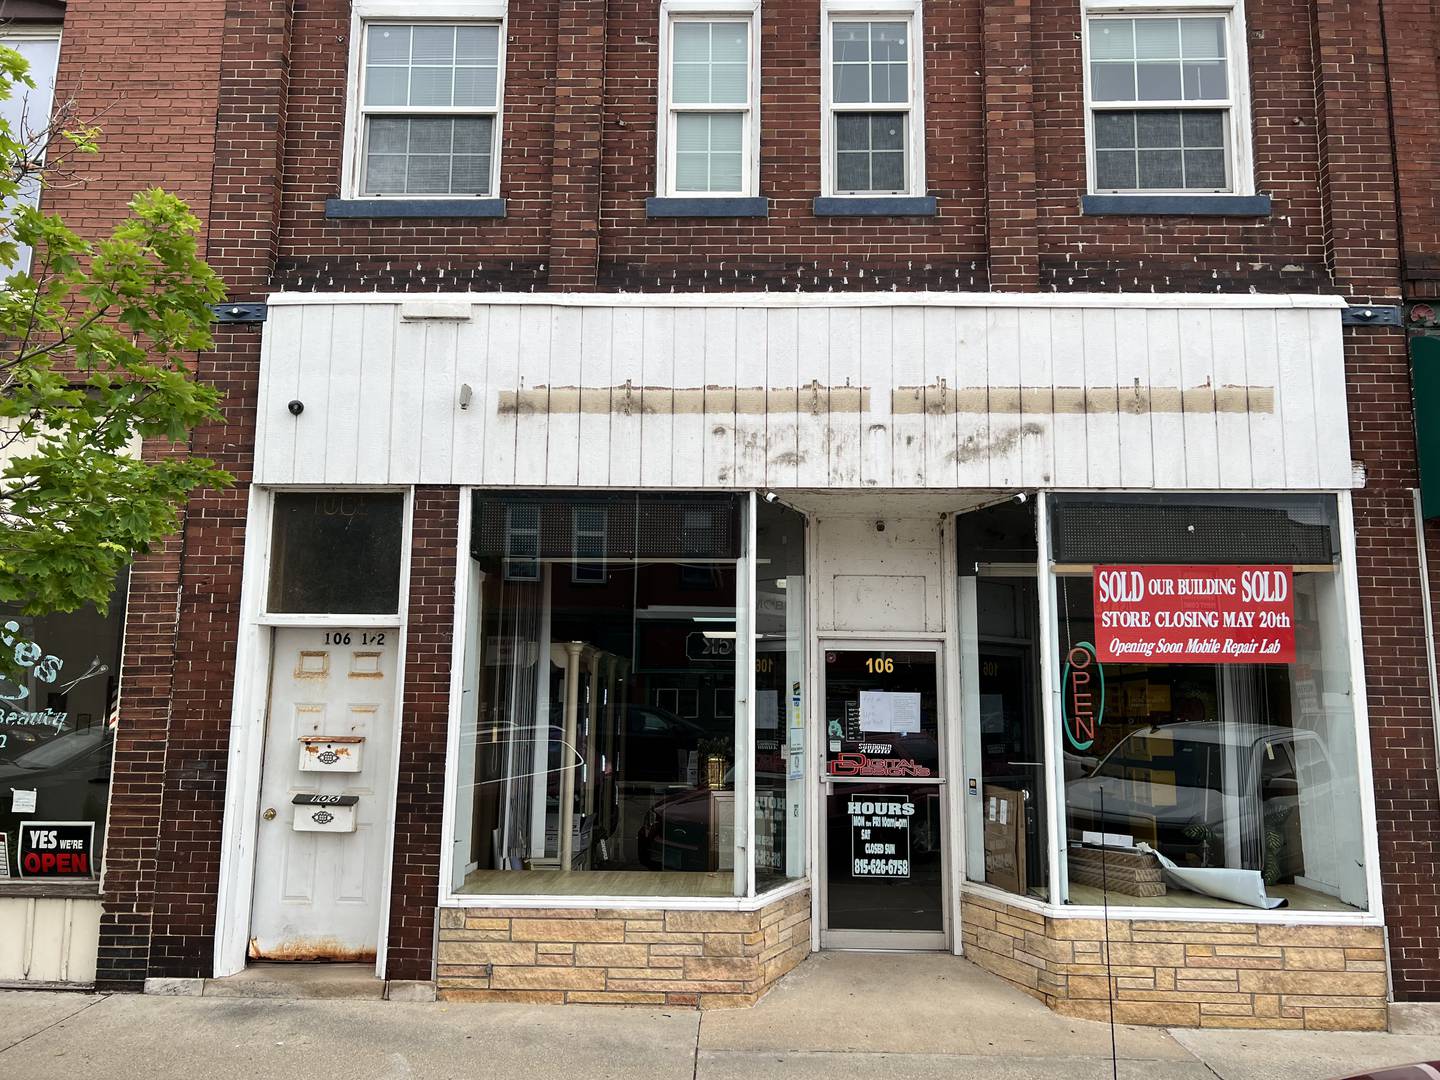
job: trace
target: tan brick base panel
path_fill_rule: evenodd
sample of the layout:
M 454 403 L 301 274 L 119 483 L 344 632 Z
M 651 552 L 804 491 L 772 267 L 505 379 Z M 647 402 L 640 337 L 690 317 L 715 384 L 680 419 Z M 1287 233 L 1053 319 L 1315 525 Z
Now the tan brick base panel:
M 438 993 L 445 1000 L 648 1005 L 720 1008 L 752 1006 L 772 984 L 798 964 L 810 951 L 810 895 L 802 891 L 750 913 L 662 909 L 646 910 L 478 908 L 441 909 L 438 952 Z
M 1109 924 L 1110 984 L 1116 1022 L 1136 1025 L 1313 1030 L 1385 1030 L 1388 1024 L 1386 962 L 1381 928 L 1112 919 Z M 1031 910 L 967 894 L 963 899 L 961 924 L 965 955 L 973 962 L 1041 1000 L 1063 1015 L 1096 1020 L 1108 1019 L 1105 927 L 1099 919 L 1047 918 Z

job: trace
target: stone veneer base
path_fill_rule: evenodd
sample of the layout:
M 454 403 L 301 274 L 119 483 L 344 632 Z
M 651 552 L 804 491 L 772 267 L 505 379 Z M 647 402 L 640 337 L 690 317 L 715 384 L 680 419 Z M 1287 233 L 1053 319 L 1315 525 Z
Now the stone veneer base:
M 778 980 L 811 952 L 810 893 L 802 890 L 752 912 L 729 911 L 472 907 L 440 909 L 437 987 L 442 1000 L 686 1006 L 706 1009 L 751 1006 Z
M 1318 926 L 1160 920 L 1110 919 L 1108 930 L 1115 1021 L 1119 1023 L 1156 1026 L 1328 1030 L 1385 1030 L 1388 1026 L 1386 957 L 1383 931 L 1380 927 Z M 966 957 L 1064 1015 L 1095 1020 L 1108 1020 L 1105 926 L 1100 919 L 1049 918 L 1032 910 L 976 895 L 963 896 L 961 929 Z

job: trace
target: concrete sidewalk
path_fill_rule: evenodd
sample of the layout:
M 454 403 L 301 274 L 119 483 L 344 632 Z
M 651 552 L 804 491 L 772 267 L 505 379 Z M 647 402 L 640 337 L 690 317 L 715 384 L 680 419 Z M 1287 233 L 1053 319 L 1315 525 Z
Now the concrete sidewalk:
M 426 1004 L 373 1001 L 109 996 L 24 992 L 0 993 L 0 1075 L 9 1080 L 121 1080 L 198 1076 L 220 1080 L 265 1080 L 300 1076 L 369 1080 L 455 1077 L 503 1080 L 852 1080 L 953 1077 L 993 1080 L 1099 1080 L 1110 1075 L 1110 1034 L 1106 1025 L 1063 1018 L 964 961 L 942 956 L 826 953 L 809 958 L 753 1010 L 705 1013 L 612 1007 Z M 1117 1029 L 1120 1077 L 1142 1080 L 1324 1080 L 1370 1067 L 1440 1057 L 1440 1024 L 1431 1027 L 1429 1010 L 1403 1013 L 1407 1035 Z

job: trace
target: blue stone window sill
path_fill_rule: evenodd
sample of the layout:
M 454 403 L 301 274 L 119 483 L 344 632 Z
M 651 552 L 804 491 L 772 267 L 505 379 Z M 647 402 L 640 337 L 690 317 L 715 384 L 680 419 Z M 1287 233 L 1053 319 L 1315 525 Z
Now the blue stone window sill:
M 652 197 L 646 199 L 646 215 L 650 218 L 675 218 L 698 217 L 723 218 L 752 217 L 768 218 L 769 204 L 766 197 L 701 197 Z
M 453 198 L 391 198 L 328 199 L 325 208 L 325 216 L 329 219 L 429 218 L 502 218 L 506 216 L 505 200 L 501 198 L 469 197 Z
M 839 196 L 835 197 L 816 197 L 813 203 L 813 213 L 817 216 L 934 216 L 938 213 L 937 200 L 932 196 Z
M 1271 214 L 1271 198 L 1267 195 L 1250 196 L 1218 194 L 1172 195 L 1112 194 L 1108 195 L 1083 195 L 1081 202 L 1082 212 L 1087 215 L 1134 215 L 1239 216 L 1263 217 Z

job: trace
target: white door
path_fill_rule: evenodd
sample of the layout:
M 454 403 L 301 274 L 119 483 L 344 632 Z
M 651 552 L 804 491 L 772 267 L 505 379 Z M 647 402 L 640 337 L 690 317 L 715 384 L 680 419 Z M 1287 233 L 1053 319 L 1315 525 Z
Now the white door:
M 249 955 L 253 960 L 374 960 L 382 919 L 386 824 L 393 817 L 395 688 L 398 630 L 392 629 L 304 629 L 274 630 L 272 678 L 263 768 Z

